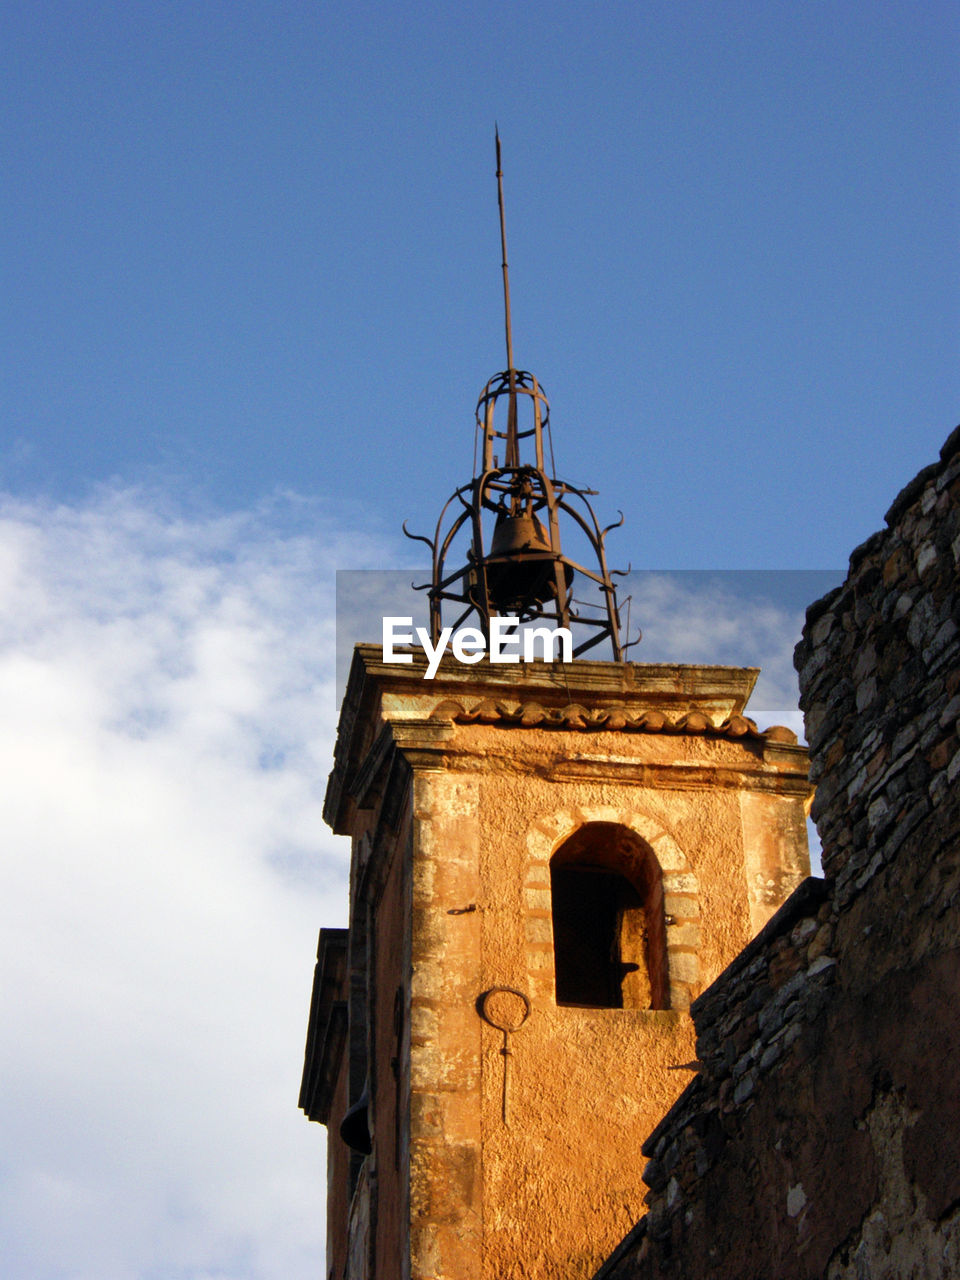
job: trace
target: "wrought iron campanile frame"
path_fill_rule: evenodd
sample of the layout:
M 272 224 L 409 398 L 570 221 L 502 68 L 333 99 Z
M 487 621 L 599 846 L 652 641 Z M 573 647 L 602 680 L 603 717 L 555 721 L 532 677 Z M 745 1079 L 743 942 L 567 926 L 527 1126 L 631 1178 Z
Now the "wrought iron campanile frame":
M 495 136 L 508 368 L 487 382 L 477 404 L 473 479 L 456 490 L 443 508 L 433 538 L 408 534 L 432 548 L 432 580 L 421 588 L 429 592 L 432 643 L 436 644 L 442 631 L 444 602 L 456 606 L 452 626 L 455 631 L 473 618 L 488 643 L 491 617 L 510 616 L 522 623 L 545 620 L 570 629 L 574 624 L 581 638 L 573 647 L 575 657 L 609 638 L 615 662 L 623 658 L 616 590 L 606 562 L 605 535 L 623 522 L 623 517 L 602 529 L 588 499 L 596 493 L 559 480 L 546 465 L 543 436 L 550 440 L 548 400 L 534 375 L 514 367 L 499 133 Z M 563 554 L 560 532 L 560 514 L 570 518 L 585 537 L 597 560 L 591 569 Z M 465 563 L 450 571 L 446 562 L 457 535 L 468 530 L 471 539 Z M 575 600 L 573 589 L 577 574 L 595 584 L 600 597 L 597 607 Z

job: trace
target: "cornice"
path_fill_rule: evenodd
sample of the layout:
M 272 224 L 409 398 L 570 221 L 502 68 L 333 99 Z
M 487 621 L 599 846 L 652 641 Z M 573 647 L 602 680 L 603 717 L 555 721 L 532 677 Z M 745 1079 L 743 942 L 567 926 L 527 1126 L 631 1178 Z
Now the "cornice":
M 692 709 L 671 717 L 658 710 L 631 711 L 627 706 L 618 705 L 589 708 L 575 702 L 559 709 L 547 707 L 536 701 L 514 703 L 484 699 L 469 705 L 453 699 L 443 699 L 432 709 L 429 719 L 460 724 L 484 724 L 510 727 L 589 731 L 700 735 L 733 739 L 751 739 L 769 743 L 797 745 L 797 735 L 787 727 L 776 725 L 763 730 L 749 717 L 734 715 L 717 722 L 700 710 Z

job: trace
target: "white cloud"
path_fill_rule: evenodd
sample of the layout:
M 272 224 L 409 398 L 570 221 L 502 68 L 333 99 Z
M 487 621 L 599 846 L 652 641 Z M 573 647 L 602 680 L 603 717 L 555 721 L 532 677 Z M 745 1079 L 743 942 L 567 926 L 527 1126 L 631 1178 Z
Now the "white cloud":
M 136 1277 L 315 1277 L 322 1265 L 323 1133 L 296 1110 L 317 928 L 345 920 L 346 845 L 329 834 L 320 816 L 334 727 L 334 568 L 376 557 L 376 549 L 289 500 L 229 516 L 185 513 L 143 493 L 107 492 L 74 507 L 0 500 L 0 811 L 5 851 L 0 935 L 4 1160 L 0 1174 L 0 1219 L 7 1275 L 25 1280 L 132 1280 Z

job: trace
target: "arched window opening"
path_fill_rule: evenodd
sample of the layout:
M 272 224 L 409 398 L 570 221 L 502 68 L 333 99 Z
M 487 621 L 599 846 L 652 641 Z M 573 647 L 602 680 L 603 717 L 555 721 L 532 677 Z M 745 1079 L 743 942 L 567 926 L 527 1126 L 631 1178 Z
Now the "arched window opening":
M 627 828 L 614 823 L 595 823 L 584 825 L 557 850 L 551 862 L 552 910 L 557 1004 L 607 1008 L 662 1009 L 668 1006 L 662 878 L 658 862 L 649 847 Z

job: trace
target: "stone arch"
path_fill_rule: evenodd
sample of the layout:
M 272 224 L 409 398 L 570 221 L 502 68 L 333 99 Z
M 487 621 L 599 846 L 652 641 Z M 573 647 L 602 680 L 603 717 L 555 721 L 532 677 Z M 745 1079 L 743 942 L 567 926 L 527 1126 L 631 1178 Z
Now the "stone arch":
M 528 969 L 540 989 L 539 994 L 555 997 L 551 860 L 581 830 L 591 825 L 618 827 L 633 837 L 639 847 L 648 850 L 656 868 L 655 876 L 662 891 L 663 946 L 664 963 L 662 1008 L 686 1009 L 699 989 L 699 882 L 678 840 L 655 818 L 639 810 L 600 806 L 577 806 L 543 816 L 534 823 L 527 835 Z

